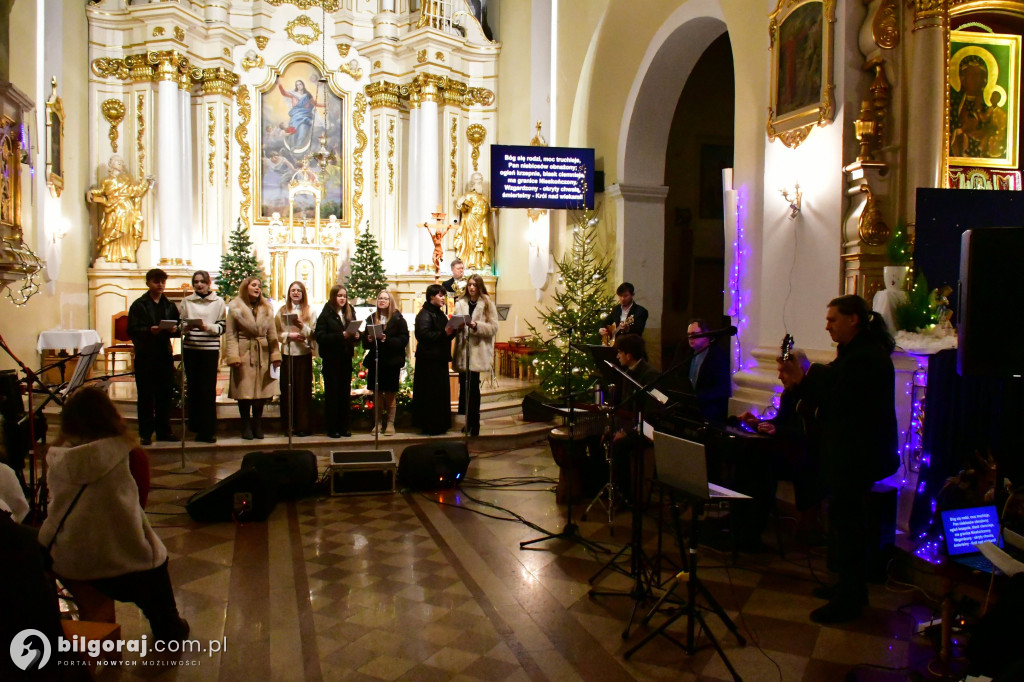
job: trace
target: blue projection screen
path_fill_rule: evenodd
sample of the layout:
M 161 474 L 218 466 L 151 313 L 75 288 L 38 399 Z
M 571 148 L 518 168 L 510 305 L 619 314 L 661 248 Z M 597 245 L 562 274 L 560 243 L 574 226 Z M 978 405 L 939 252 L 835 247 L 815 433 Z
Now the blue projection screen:
M 552 209 L 594 208 L 594 148 L 585 148 L 491 145 L 491 205 L 501 208 Z

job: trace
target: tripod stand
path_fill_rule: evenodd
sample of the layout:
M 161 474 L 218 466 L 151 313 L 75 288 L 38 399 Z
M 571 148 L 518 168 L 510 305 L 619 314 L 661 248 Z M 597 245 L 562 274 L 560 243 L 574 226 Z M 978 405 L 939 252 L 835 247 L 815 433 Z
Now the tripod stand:
M 678 507 L 675 503 L 675 492 L 670 492 L 676 536 L 680 548 L 687 547 L 684 555 L 685 569 L 677 574 L 675 583 L 658 601 L 641 622 L 646 624 L 682 582 L 686 585 L 686 601 L 660 626 L 646 635 L 643 639 L 624 653 L 624 658 L 628 660 L 633 654 L 659 635 L 663 635 L 692 656 L 697 652 L 695 627 L 698 623 L 735 681 L 740 682 L 741 678 L 725 654 L 718 640 L 708 626 L 703 611 L 708 610 L 715 614 L 736 638 L 741 647 L 746 645 L 746 640 L 739 632 L 735 624 L 701 581 L 698 574 L 699 517 L 703 514 L 704 500 L 696 496 L 685 493 L 693 502 L 689 542 L 685 542 L 682 534 Z M 687 616 L 686 639 L 685 645 L 667 632 L 667 628 L 683 616 Z M 697 605 L 698 594 L 703 600 L 707 607 Z
M 614 475 L 614 464 L 612 456 L 612 442 L 606 438 L 603 445 L 605 457 L 609 472 L 608 480 L 592 499 L 581 515 L 581 520 L 585 521 L 594 505 L 600 503 L 606 512 L 610 535 L 614 535 L 613 523 L 619 494 Z M 612 396 L 610 403 L 614 405 L 614 386 L 611 386 Z
M 169 473 L 180 474 L 190 474 L 199 471 L 197 467 L 189 463 L 186 457 L 185 450 L 186 428 L 186 415 L 188 402 L 186 391 L 188 387 L 186 365 L 185 341 L 188 330 L 188 326 L 182 322 L 183 330 L 181 337 L 181 379 L 179 384 L 181 405 L 180 418 L 180 466 L 169 471 Z
M 579 543 L 584 547 L 596 552 L 604 552 L 608 551 L 605 547 L 584 538 L 579 534 L 579 528 L 573 518 L 573 497 L 571 489 L 567 501 L 567 519 L 563 530 L 557 533 L 548 532 L 541 536 L 527 541 L 520 542 L 520 549 L 532 549 L 532 545 L 549 540 L 566 540 Z M 568 401 L 567 409 L 568 429 L 568 466 L 572 468 L 575 455 L 575 448 L 578 442 L 576 438 L 576 415 L 575 394 L 572 389 L 571 376 L 571 352 L 573 348 L 570 343 L 565 349 L 563 358 L 564 396 Z M 573 329 L 569 329 L 569 338 L 573 338 Z M 549 339 L 548 343 L 555 339 Z

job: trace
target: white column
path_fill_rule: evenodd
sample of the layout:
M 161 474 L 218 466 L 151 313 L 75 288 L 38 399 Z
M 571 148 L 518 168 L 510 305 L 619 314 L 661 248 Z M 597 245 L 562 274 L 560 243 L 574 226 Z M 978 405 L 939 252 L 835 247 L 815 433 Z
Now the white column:
M 193 134 L 191 96 L 189 89 L 179 87 L 180 135 L 181 144 L 180 155 L 181 198 L 180 207 L 178 245 L 178 252 L 177 256 L 183 259 L 183 264 L 191 264 L 192 258 L 192 236 L 194 219 L 193 210 L 193 202 L 194 188 L 193 179 L 194 173 Z
M 409 156 L 408 171 L 400 176 L 400 182 L 406 189 L 406 215 L 403 221 L 406 234 L 406 248 L 409 267 L 415 267 L 418 263 L 416 258 L 420 228 L 416 227 L 418 223 L 424 220 L 419 214 L 419 194 L 421 173 L 419 152 L 418 147 L 419 135 L 420 108 L 414 103 L 410 109 L 409 130 Z
M 428 96 L 421 101 L 419 120 L 418 158 L 421 172 L 418 177 L 414 176 L 411 180 L 419 185 L 419 209 L 415 218 L 417 224 L 430 220 L 430 215 L 440 203 L 439 176 L 439 113 L 437 100 Z M 426 248 L 426 244 L 431 244 L 424 234 L 418 234 L 415 265 L 430 263 L 430 253 Z M 417 228 L 417 232 L 426 232 L 421 228 Z
M 945 9 L 941 7 L 928 10 L 916 9 L 914 30 L 906 36 L 912 43 L 907 82 L 911 93 L 907 99 L 913 132 L 907 137 L 907 178 L 904 197 L 908 222 L 916 225 L 916 188 L 921 187 L 930 188 L 943 187 L 946 181 L 943 177 L 945 152 L 944 145 L 946 123 L 944 110 L 946 61 L 945 27 L 946 21 Z
M 182 257 L 180 250 L 182 179 L 180 166 L 182 162 L 181 111 L 178 83 L 176 77 L 159 80 L 157 91 L 157 171 L 156 175 L 157 211 L 159 220 L 160 264 L 171 264 Z

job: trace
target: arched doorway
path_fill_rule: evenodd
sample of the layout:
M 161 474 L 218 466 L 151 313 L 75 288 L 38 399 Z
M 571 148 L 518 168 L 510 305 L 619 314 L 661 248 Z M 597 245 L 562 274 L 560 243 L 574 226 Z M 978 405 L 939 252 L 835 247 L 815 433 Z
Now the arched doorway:
M 618 166 L 621 170 L 620 182 L 609 189 L 608 196 L 613 202 L 617 232 L 617 253 L 624 279 L 635 283 L 638 300 L 649 309 L 650 318 L 644 335 L 652 361 L 664 366 L 672 357 L 662 357 L 663 348 L 670 354 L 678 340 L 684 336 L 692 297 L 687 290 L 685 309 L 664 313 L 672 302 L 665 293 L 667 274 L 677 271 L 681 253 L 675 233 L 670 247 L 665 234 L 675 223 L 675 212 L 666 201 L 673 187 L 666 182 L 680 182 L 678 163 L 699 168 L 699 147 L 696 156 L 668 163 L 669 142 L 679 111 L 701 113 L 703 97 L 683 95 L 705 54 L 716 40 L 721 42 L 710 54 L 695 87 L 720 88 L 721 84 L 708 84 L 708 78 L 727 82 L 732 92 L 733 68 L 726 25 L 715 2 L 685 4 L 659 30 L 649 46 L 629 94 L 619 137 Z M 723 254 L 721 220 L 717 232 L 717 276 L 708 285 L 711 291 L 724 289 L 724 272 L 730 265 L 729 255 Z M 720 98 L 726 102 L 729 124 L 713 127 L 726 133 L 715 138 L 732 146 L 733 96 Z M 715 304 L 702 295 L 697 297 L 704 308 Z M 711 316 L 714 321 L 720 320 L 721 298 L 716 305 L 720 316 Z M 708 116 L 722 116 L 722 112 L 709 110 Z M 674 329 L 680 319 L 683 323 L 682 329 Z M 691 210 L 699 213 L 699 202 Z
M 662 358 L 669 359 L 678 345 L 686 342 L 685 331 L 690 318 L 703 318 L 714 329 L 729 323 L 723 319 L 725 267 L 724 217 L 722 195 L 722 168 L 732 168 L 735 93 L 731 44 L 727 34 L 722 34 L 706 49 L 695 65 L 678 100 L 670 129 L 666 151 L 664 184 L 669 190 L 665 200 L 664 241 L 665 259 L 662 322 Z

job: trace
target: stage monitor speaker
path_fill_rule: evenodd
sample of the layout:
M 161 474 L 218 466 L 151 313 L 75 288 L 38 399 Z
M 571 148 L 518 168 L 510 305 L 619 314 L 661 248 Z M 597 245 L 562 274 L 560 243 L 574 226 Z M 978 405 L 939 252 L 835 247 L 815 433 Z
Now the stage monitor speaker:
M 462 442 L 430 442 L 406 447 L 399 460 L 398 473 L 399 481 L 402 486 L 417 490 L 435 490 L 455 487 L 465 476 L 469 463 L 469 455 L 466 445 Z
M 1019 342 L 1024 334 L 1024 317 L 1014 312 L 1011 302 L 1017 287 L 1021 255 L 1024 251 L 1024 227 L 970 229 L 963 233 L 961 243 L 957 369 L 960 376 L 1005 377 L 1024 375 L 1024 345 Z
M 248 453 L 242 458 L 241 469 L 255 471 L 261 475 L 278 500 L 294 500 L 312 495 L 318 476 L 317 460 L 315 454 L 308 450 L 279 450 L 275 451 L 257 451 Z
M 232 520 L 245 521 L 264 521 L 274 508 L 276 501 L 263 475 L 252 469 L 242 469 L 203 491 L 197 493 L 191 497 L 186 505 L 186 511 L 193 520 L 206 523 L 227 522 Z

